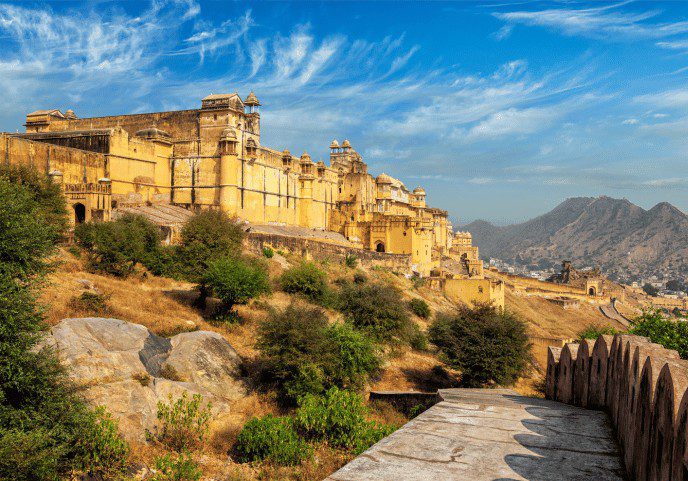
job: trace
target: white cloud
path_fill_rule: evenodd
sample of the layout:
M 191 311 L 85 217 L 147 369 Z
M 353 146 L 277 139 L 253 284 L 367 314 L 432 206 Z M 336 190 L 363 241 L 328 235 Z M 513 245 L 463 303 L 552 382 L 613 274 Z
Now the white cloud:
M 492 114 L 480 122 L 469 130 L 467 136 L 468 139 L 487 139 L 516 134 L 528 134 L 543 130 L 551 127 L 551 123 L 560 115 L 556 108 L 532 108 L 522 109 L 510 108 Z
M 639 123 L 638 119 L 634 118 L 629 118 L 622 121 L 623 126 L 624 125 L 635 125 Z
M 621 11 L 621 7 L 630 2 L 625 2 L 601 7 L 587 8 L 557 8 L 529 11 L 495 12 L 494 16 L 510 25 L 520 24 L 528 26 L 536 26 L 554 29 L 568 36 L 581 35 L 597 38 L 624 39 L 633 39 L 638 38 L 657 39 L 688 32 L 688 22 L 683 21 L 667 23 L 649 21 L 658 16 L 661 12 L 657 10 L 651 10 L 634 13 Z

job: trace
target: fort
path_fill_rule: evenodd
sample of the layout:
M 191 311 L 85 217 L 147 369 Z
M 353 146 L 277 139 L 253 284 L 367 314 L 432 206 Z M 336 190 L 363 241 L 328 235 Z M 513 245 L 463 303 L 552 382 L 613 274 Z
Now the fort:
M 360 258 L 373 259 L 380 265 L 403 266 L 410 272 L 435 279 L 434 286 L 452 298 L 466 302 L 492 302 L 503 308 L 503 286 L 484 278 L 483 264 L 468 232 L 454 233 L 446 211 L 426 205 L 426 191 L 420 186 L 410 191 L 401 181 L 383 173 L 375 177 L 368 172 L 368 166 L 348 140 L 331 142 L 329 163 L 314 161 L 306 151 L 295 157 L 288 149 L 276 150 L 261 144 L 260 102 L 252 91 L 244 100 L 237 94 L 212 94 L 202 99 L 200 109 L 152 113 L 80 118 L 71 110 L 48 109 L 31 112 L 26 116 L 25 133 L 0 133 L 0 160 L 6 164 L 29 165 L 45 173 L 62 186 L 72 213 L 72 222 L 107 221 L 126 212 L 141 213 L 158 224 L 172 243 L 189 212 L 215 208 L 250 224 L 288 227 L 280 239 L 298 250 L 314 250 L 323 255 L 344 249 L 358 250 Z M 291 235 L 288 228 L 307 228 L 324 239 L 305 241 L 295 234 L 289 243 L 283 237 Z M 338 249 L 328 238 L 328 231 L 340 235 Z M 261 242 L 274 241 L 263 236 Z M 380 254 L 371 256 L 362 251 Z

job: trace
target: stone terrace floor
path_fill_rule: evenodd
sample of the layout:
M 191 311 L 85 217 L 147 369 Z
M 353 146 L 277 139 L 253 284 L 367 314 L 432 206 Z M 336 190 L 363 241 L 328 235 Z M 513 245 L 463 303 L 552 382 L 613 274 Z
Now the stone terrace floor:
M 599 411 L 588 410 L 552 401 L 525 397 L 506 389 L 449 389 L 440 391 L 442 401 L 420 415 L 327 478 L 330 481 L 366 481 L 370 480 L 399 481 L 489 481 L 513 481 L 518 480 L 541 481 L 613 481 L 625 479 L 620 454 L 606 414 Z

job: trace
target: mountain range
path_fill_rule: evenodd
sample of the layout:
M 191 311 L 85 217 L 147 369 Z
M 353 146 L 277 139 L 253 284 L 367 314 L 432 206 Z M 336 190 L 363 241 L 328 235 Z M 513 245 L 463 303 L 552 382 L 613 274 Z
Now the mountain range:
M 615 279 L 625 281 L 637 280 L 653 275 L 669 274 L 675 278 L 682 279 L 688 276 L 688 215 L 667 202 L 659 203 L 647 211 L 625 199 L 602 197 L 580 197 L 567 199 L 548 213 L 522 223 L 505 226 L 497 226 L 479 219 L 461 228 L 472 233 L 474 244 L 480 248 L 481 257 L 486 259 L 492 257 L 517 265 L 537 266 L 541 268 L 557 265 L 563 260 L 571 260 L 576 268 L 600 267 L 604 273 Z

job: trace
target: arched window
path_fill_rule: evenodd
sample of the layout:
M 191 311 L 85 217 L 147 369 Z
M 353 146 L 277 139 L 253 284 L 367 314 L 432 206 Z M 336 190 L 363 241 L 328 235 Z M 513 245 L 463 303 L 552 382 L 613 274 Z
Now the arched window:
M 80 203 L 77 203 L 73 205 L 73 206 L 75 217 L 75 224 L 79 224 L 83 223 L 86 219 L 86 209 L 84 205 Z
M 590 296 L 594 296 L 596 295 L 596 291 L 594 287 L 590 287 L 589 290 L 589 294 Z
M 383 253 L 385 252 L 385 248 L 384 243 L 380 242 L 377 242 L 376 245 L 376 252 L 379 252 Z

